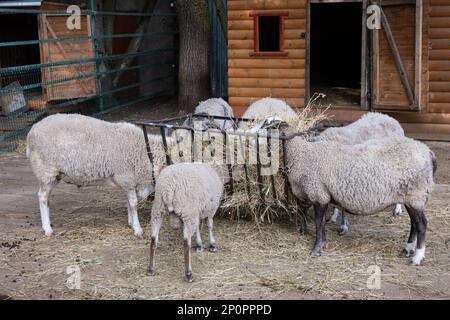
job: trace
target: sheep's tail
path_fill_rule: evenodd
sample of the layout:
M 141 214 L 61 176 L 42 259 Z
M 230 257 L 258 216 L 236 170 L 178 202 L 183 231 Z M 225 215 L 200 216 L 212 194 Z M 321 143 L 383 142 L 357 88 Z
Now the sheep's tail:
M 433 176 L 434 178 L 437 170 L 437 162 L 436 157 L 433 151 L 430 150 L 430 155 L 432 163 L 433 171 Z
M 181 224 L 180 218 L 179 217 L 175 211 L 173 204 L 174 191 L 170 189 L 171 190 L 168 190 L 162 194 L 162 199 L 164 203 L 167 208 L 169 215 L 169 222 L 172 228 L 179 228 Z

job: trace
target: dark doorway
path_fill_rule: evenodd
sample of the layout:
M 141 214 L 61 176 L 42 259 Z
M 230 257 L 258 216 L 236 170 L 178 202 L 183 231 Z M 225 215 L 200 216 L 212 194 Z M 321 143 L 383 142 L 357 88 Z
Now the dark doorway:
M 2 14 L 0 18 L 0 42 L 11 42 L 33 40 L 39 40 L 38 29 L 37 15 L 33 14 Z M 31 44 L 33 45 L 11 46 L 4 47 L 0 49 L 0 68 L 14 67 L 19 66 L 38 64 L 40 63 L 40 49 L 38 44 Z M 39 68 L 24 71 L 5 74 L 0 74 L 0 87 L 6 86 L 13 82 L 18 81 L 23 86 L 35 84 L 41 82 L 41 73 Z
M 334 106 L 359 106 L 361 91 L 361 71 L 362 3 L 331 3 L 311 4 L 310 55 L 310 96 L 316 92 L 327 94 L 324 103 Z

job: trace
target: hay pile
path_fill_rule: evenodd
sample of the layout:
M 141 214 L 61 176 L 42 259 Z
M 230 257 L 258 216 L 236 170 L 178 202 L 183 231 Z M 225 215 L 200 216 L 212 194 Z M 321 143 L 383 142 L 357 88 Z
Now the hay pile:
M 281 215 L 287 213 L 291 215 L 291 219 L 295 218 L 290 213 L 297 211 L 297 203 L 294 197 L 290 194 L 286 200 L 285 180 L 283 176 L 282 149 L 280 141 L 279 146 L 279 160 L 280 170 L 272 176 L 263 176 L 261 188 L 262 192 L 260 190 L 260 184 L 258 181 L 257 165 L 247 165 L 248 181 L 245 177 L 243 168 L 237 167 L 240 179 L 234 183 L 234 191 L 226 194 L 223 202 L 221 208 L 224 213 L 236 219 L 243 218 L 252 219 L 255 223 L 264 222 L 272 222 Z M 326 112 L 329 108 L 322 108 L 321 100 L 326 95 L 319 93 L 315 93 L 311 98 L 307 106 L 299 111 L 295 117 L 290 119 L 287 123 L 297 132 L 305 132 L 327 119 Z M 251 129 L 257 123 L 265 119 L 256 119 L 248 123 Z M 250 152 L 255 152 L 254 147 L 250 146 Z

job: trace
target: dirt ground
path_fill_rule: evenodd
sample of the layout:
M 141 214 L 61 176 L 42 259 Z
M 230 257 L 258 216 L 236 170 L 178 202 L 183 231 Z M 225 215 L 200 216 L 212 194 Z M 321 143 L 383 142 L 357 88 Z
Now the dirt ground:
M 0 154 L 0 298 L 25 299 L 209 299 L 392 299 L 450 299 L 450 142 L 426 142 L 438 157 L 438 169 L 435 188 L 426 210 L 429 226 L 427 234 L 427 254 L 422 267 L 409 266 L 408 260 L 398 255 L 406 242 L 409 230 L 409 219 L 406 213 L 399 217 L 394 217 L 388 212 L 366 217 L 350 217 L 350 230 L 346 236 L 337 236 L 338 226 L 330 222 L 327 226 L 327 247 L 319 259 L 308 256 L 314 241 L 314 228 L 311 220 L 306 236 L 300 236 L 288 219 L 257 226 L 249 221 L 233 221 L 225 214 L 215 220 L 215 230 L 218 247 L 218 252 L 193 252 L 194 283 L 188 284 L 183 281 L 182 237 L 179 230 L 169 229 L 167 220 L 161 231 L 160 245 L 157 252 L 157 276 L 146 277 L 148 259 L 151 203 L 143 203 L 139 215 L 145 234 L 143 239 L 136 238 L 127 224 L 125 195 L 113 188 L 90 187 L 81 189 L 62 183 L 52 193 L 50 206 L 54 235 L 47 239 L 41 230 L 37 195 L 37 183 L 23 154 L 18 153 Z M 177 114 L 173 101 L 166 101 L 147 108 L 143 106 L 122 110 L 106 116 L 107 120 L 155 118 Z M 367 285 L 373 277 L 373 266 L 379 267 L 381 272 L 379 289 Z M 80 288 L 74 288 L 70 284 L 80 270 Z M 206 241 L 206 229 L 203 225 L 203 232 Z

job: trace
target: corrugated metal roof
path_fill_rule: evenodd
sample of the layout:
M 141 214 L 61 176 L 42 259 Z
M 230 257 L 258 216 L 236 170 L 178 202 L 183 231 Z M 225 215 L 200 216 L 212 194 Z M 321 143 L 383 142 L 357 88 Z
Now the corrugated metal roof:
M 41 6 L 42 1 L 29 0 L 25 0 L 23 1 L 0 1 L 0 7 L 20 7 Z

